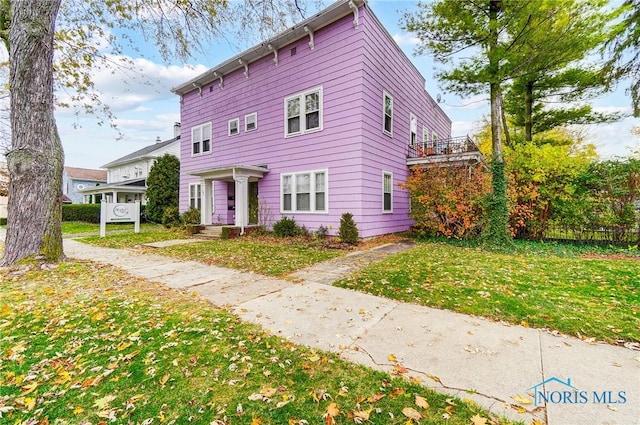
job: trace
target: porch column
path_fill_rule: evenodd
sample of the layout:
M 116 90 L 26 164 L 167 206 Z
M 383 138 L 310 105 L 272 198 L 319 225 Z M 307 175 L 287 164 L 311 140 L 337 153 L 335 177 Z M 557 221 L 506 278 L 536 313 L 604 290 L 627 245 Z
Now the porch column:
M 114 203 L 118 203 L 117 193 L 118 192 L 114 191 L 112 193 L 113 200 L 111 201 Z
M 201 224 L 206 225 L 212 225 L 212 181 L 210 180 L 202 179 L 201 184 L 202 191 L 201 218 Z
M 242 229 L 240 234 L 244 233 L 244 228 L 248 223 L 248 176 L 234 175 L 235 187 L 235 226 L 240 226 Z

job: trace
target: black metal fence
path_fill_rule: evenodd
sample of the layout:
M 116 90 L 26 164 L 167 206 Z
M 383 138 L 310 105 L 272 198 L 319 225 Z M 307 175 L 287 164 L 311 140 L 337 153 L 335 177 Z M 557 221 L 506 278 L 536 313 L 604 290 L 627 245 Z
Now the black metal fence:
M 601 245 L 635 246 L 640 245 L 640 227 L 604 226 L 593 227 L 564 225 L 566 226 L 549 226 L 545 231 L 543 235 L 543 240 L 567 242 L 582 244 Z
M 458 154 L 470 152 L 479 152 L 479 149 L 475 142 L 468 136 L 463 136 L 446 139 L 433 141 L 433 140 L 408 145 L 408 158 L 418 158 L 428 156 Z

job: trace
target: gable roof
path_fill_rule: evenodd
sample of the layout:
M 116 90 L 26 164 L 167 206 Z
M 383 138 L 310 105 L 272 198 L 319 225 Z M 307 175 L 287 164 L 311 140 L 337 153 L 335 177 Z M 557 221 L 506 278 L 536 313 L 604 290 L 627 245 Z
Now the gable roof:
M 202 86 L 213 82 L 238 69 L 269 55 L 274 55 L 274 51 L 280 48 L 309 35 L 307 29 L 314 31 L 325 27 L 347 15 L 355 12 L 352 8 L 358 8 L 366 4 L 366 0 L 338 0 L 320 12 L 265 41 L 233 57 L 200 75 L 172 89 L 173 92 L 181 96 L 194 90 L 201 90 Z
M 81 180 L 101 182 L 107 182 L 107 173 L 105 170 L 89 169 L 65 166 L 64 170 L 69 178 L 77 180 Z
M 177 137 L 161 142 L 152 144 L 132 153 L 129 154 L 101 166 L 101 168 L 109 168 L 121 164 L 134 161 L 149 156 L 155 152 L 164 148 L 177 141 L 181 138 Z

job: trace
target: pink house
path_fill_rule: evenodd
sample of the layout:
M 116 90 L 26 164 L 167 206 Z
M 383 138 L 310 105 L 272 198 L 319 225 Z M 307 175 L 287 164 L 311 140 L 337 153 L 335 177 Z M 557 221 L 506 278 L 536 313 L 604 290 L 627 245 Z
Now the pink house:
M 465 138 L 462 145 L 451 138 L 451 121 L 425 89 L 425 79 L 407 58 L 363 0 L 341 0 L 296 26 L 226 61 L 172 90 L 181 97 L 181 173 L 180 206 L 181 212 L 192 206 L 201 208 L 202 224 L 229 224 L 242 227 L 258 223 L 269 226 L 284 216 L 291 217 L 312 231 L 322 225 L 329 229 L 329 234 L 336 234 L 342 212 L 352 212 L 362 238 L 406 230 L 413 224 L 409 216 L 409 194 L 397 185 L 406 180 L 410 166 L 442 160 L 436 158 L 470 155 Z

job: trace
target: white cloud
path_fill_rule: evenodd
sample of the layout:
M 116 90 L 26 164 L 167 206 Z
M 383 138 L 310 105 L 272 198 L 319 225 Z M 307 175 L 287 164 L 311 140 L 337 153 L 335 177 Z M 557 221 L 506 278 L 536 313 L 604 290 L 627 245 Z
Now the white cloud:
M 467 135 L 472 136 L 477 132 L 478 132 L 481 126 L 477 121 L 453 121 L 452 124 L 452 136 L 454 137 Z
M 420 44 L 420 42 L 419 38 L 410 35 L 406 33 L 397 33 L 392 36 L 392 37 L 395 42 L 400 46 L 416 46 Z

